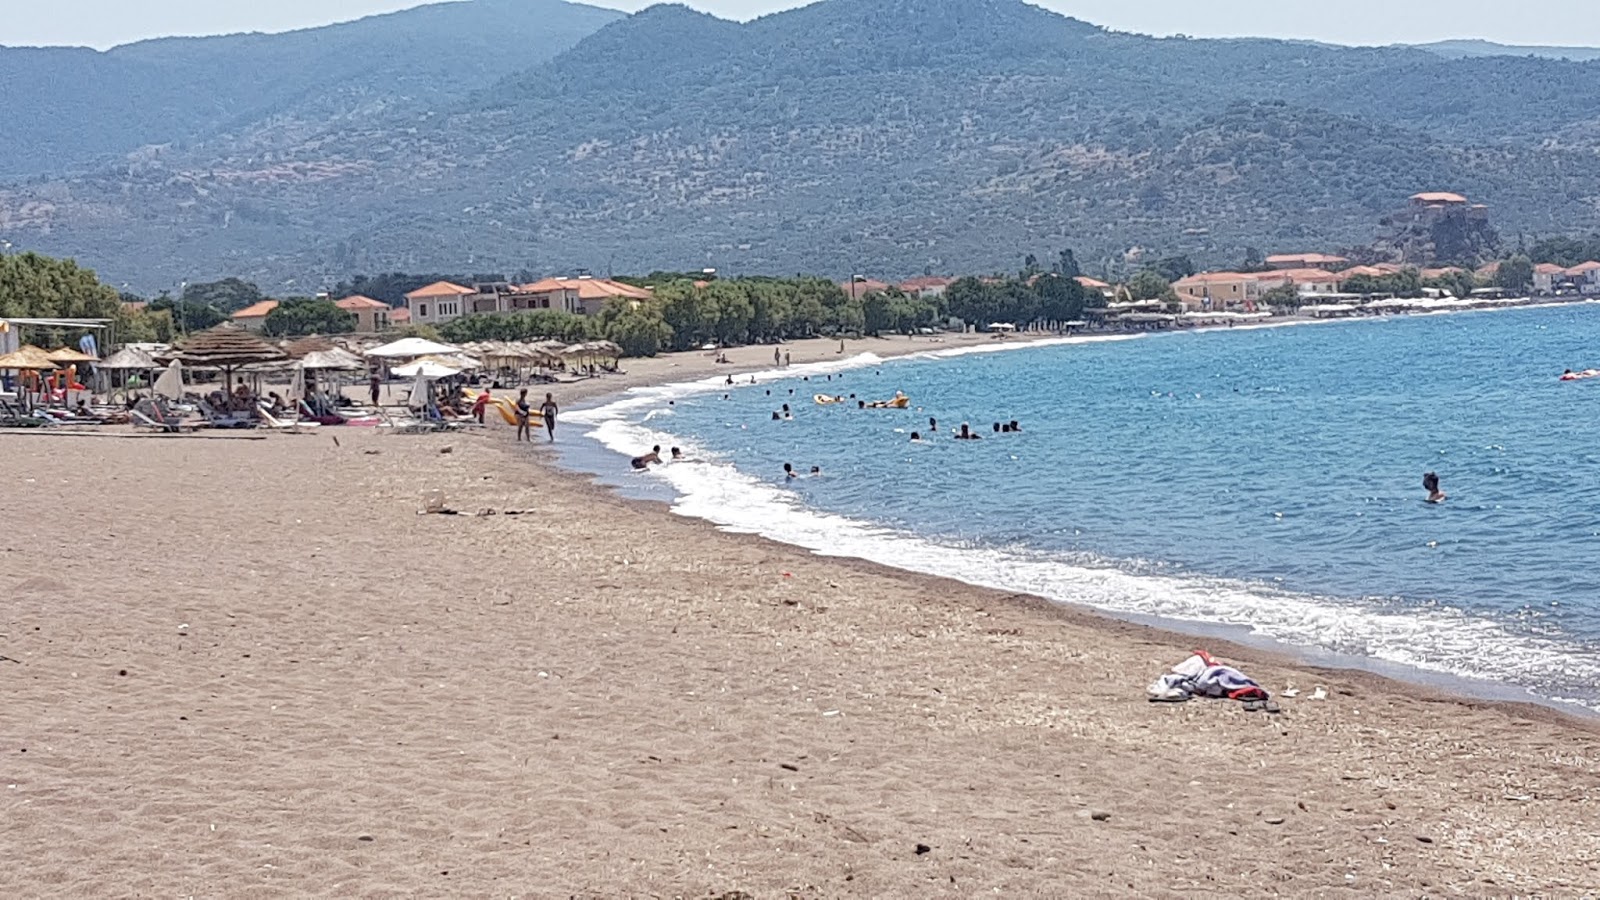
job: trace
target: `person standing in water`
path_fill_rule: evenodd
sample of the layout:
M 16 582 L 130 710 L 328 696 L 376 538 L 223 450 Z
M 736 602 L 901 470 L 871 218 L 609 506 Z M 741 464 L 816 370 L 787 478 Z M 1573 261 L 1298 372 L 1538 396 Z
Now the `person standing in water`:
M 554 442 L 556 420 L 559 413 L 559 408 L 551 393 L 547 393 L 540 410 L 545 425 L 547 429 L 550 442 Z
M 781 354 L 779 348 L 775 347 L 774 350 L 774 367 L 781 366 Z
M 1429 492 L 1427 502 L 1431 504 L 1443 504 L 1449 497 L 1441 491 L 1439 475 L 1433 472 L 1427 472 L 1423 479 L 1423 488 Z

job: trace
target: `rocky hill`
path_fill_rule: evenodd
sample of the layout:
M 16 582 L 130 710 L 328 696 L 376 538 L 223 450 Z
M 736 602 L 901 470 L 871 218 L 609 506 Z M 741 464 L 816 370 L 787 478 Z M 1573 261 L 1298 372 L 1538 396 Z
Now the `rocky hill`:
M 1092 268 L 1142 246 L 1218 264 L 1239 261 L 1247 247 L 1287 251 L 1369 243 L 1381 217 L 1418 190 L 1455 190 L 1490 205 L 1502 233 L 1552 233 L 1600 227 L 1600 65 L 1508 56 L 1452 60 L 1414 48 L 1342 48 L 1282 41 L 1161 39 L 1110 32 L 1013 0 L 826 0 L 740 25 L 669 5 L 610 23 L 546 63 L 518 67 L 486 90 L 374 105 L 359 114 L 307 111 L 227 128 L 179 148 L 69 177 L 37 178 L 0 190 L 0 227 L 15 244 L 76 255 L 116 279 L 157 287 L 185 278 L 237 274 L 272 283 L 331 283 L 351 271 L 641 270 L 714 266 L 729 272 L 881 272 L 888 275 L 1014 267 L 1024 253 L 1075 247 Z

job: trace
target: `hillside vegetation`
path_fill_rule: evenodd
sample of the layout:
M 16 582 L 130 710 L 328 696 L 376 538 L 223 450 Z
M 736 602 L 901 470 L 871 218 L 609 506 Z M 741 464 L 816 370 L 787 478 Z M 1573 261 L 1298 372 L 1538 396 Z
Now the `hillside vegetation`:
M 1457 59 L 1409 48 L 1342 48 L 1282 41 L 1161 39 L 1109 32 L 1015 0 L 830 0 L 741 24 L 666 5 L 606 25 L 546 63 L 527 60 L 481 91 L 367 106 L 357 115 L 325 98 L 310 99 L 279 119 L 253 121 L 138 162 L 67 177 L 36 178 L 0 192 L 0 229 L 33 247 L 81 257 L 119 278 L 158 288 L 195 275 L 331 284 L 356 271 L 608 271 L 713 266 L 730 273 L 877 272 L 888 276 L 1014 268 L 1023 255 L 1076 247 L 1090 272 L 1118 274 L 1146 251 L 1220 265 L 1236 263 L 1250 247 L 1280 250 L 1334 249 L 1371 243 L 1381 217 L 1419 190 L 1455 190 L 1487 204 L 1506 238 L 1592 230 L 1600 224 L 1600 64 L 1499 56 Z

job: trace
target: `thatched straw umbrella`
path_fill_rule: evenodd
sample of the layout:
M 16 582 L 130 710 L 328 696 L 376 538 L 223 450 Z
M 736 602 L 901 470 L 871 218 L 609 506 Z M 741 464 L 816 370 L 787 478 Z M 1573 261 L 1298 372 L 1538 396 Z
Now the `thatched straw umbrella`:
M 151 377 L 149 373 L 160 367 L 152 356 L 144 351 L 133 347 L 126 347 L 106 359 L 95 363 L 95 369 L 108 377 L 103 385 L 109 392 L 113 387 L 113 381 L 109 378 L 110 373 L 119 372 L 125 373 L 134 372 L 144 372 L 147 380 Z M 123 387 L 127 387 L 125 379 Z
M 48 358 L 48 354 L 40 348 L 28 344 L 11 353 L 0 356 L 0 371 L 12 371 L 37 373 L 54 371 L 60 367 Z M 19 390 L 19 395 L 23 400 L 25 409 L 31 402 L 29 391 Z
M 231 391 L 233 370 L 238 366 L 283 361 L 287 355 L 281 350 L 253 334 L 238 328 L 225 325 L 191 336 L 182 343 L 175 357 L 190 367 L 218 368 L 224 370 L 224 386 Z
M 286 354 L 292 359 L 301 359 L 313 353 L 330 351 L 335 349 L 336 345 L 331 341 L 325 338 L 313 335 L 284 343 L 282 347 Z

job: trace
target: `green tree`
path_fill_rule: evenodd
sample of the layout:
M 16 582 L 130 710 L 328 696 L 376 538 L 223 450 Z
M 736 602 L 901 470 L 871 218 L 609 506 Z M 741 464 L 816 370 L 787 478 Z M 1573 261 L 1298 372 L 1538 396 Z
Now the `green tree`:
M 1239 271 L 1246 273 L 1251 273 L 1267 271 L 1268 267 L 1263 252 L 1255 247 L 1247 247 L 1244 256 L 1243 263 Z
M 1477 278 L 1473 273 L 1463 270 L 1456 270 L 1425 281 L 1423 287 L 1444 291 L 1457 298 L 1465 298 L 1470 297 L 1473 291 L 1479 286 Z
M 1185 255 L 1162 258 L 1150 267 L 1168 282 L 1175 282 L 1195 274 L 1197 270 L 1191 259 Z
M 332 301 L 324 298 L 291 298 L 283 301 L 267 315 L 264 324 L 265 334 L 277 337 L 292 337 L 316 334 L 342 334 L 354 331 L 357 321 L 356 315 L 340 308 Z
M 172 322 L 179 333 L 190 333 L 207 330 L 227 321 L 228 317 L 215 307 L 208 304 L 191 303 L 174 300 L 168 293 L 164 292 L 149 304 L 148 310 L 152 312 L 165 313 Z
M 660 309 L 654 302 L 636 305 L 626 301 L 613 301 L 615 308 L 610 310 L 611 314 L 602 313 L 606 338 L 619 345 L 627 357 L 652 357 L 671 345 L 673 337 L 672 331 L 660 314 Z
M 1127 284 L 1127 288 L 1134 301 L 1158 300 L 1176 300 L 1176 295 L 1172 288 L 1171 280 L 1155 269 L 1146 269 L 1136 274 Z
M 1531 258 L 1524 255 L 1518 255 L 1501 262 L 1494 277 L 1495 285 L 1511 293 L 1527 293 L 1532 289 L 1535 266 Z
M 1039 298 L 1039 309 L 1041 318 L 1058 326 L 1064 322 L 1081 319 L 1087 300 L 1087 291 L 1074 277 L 1062 275 L 1042 277 L 1033 287 Z
M 1082 273 L 1081 267 L 1072 249 L 1068 248 L 1061 251 L 1059 255 L 1056 274 L 1064 278 L 1071 279 L 1079 277 Z
M 230 276 L 219 281 L 186 285 L 179 299 L 183 305 L 210 306 L 225 314 L 231 314 L 266 299 L 255 284 Z
M 874 292 L 861 299 L 863 326 L 866 333 L 874 337 L 881 336 L 882 332 L 894 329 L 896 325 L 893 298 L 886 292 Z
M 1262 295 L 1261 301 L 1262 305 L 1273 308 L 1298 309 L 1302 304 L 1302 297 L 1294 285 L 1284 284 L 1269 290 Z

